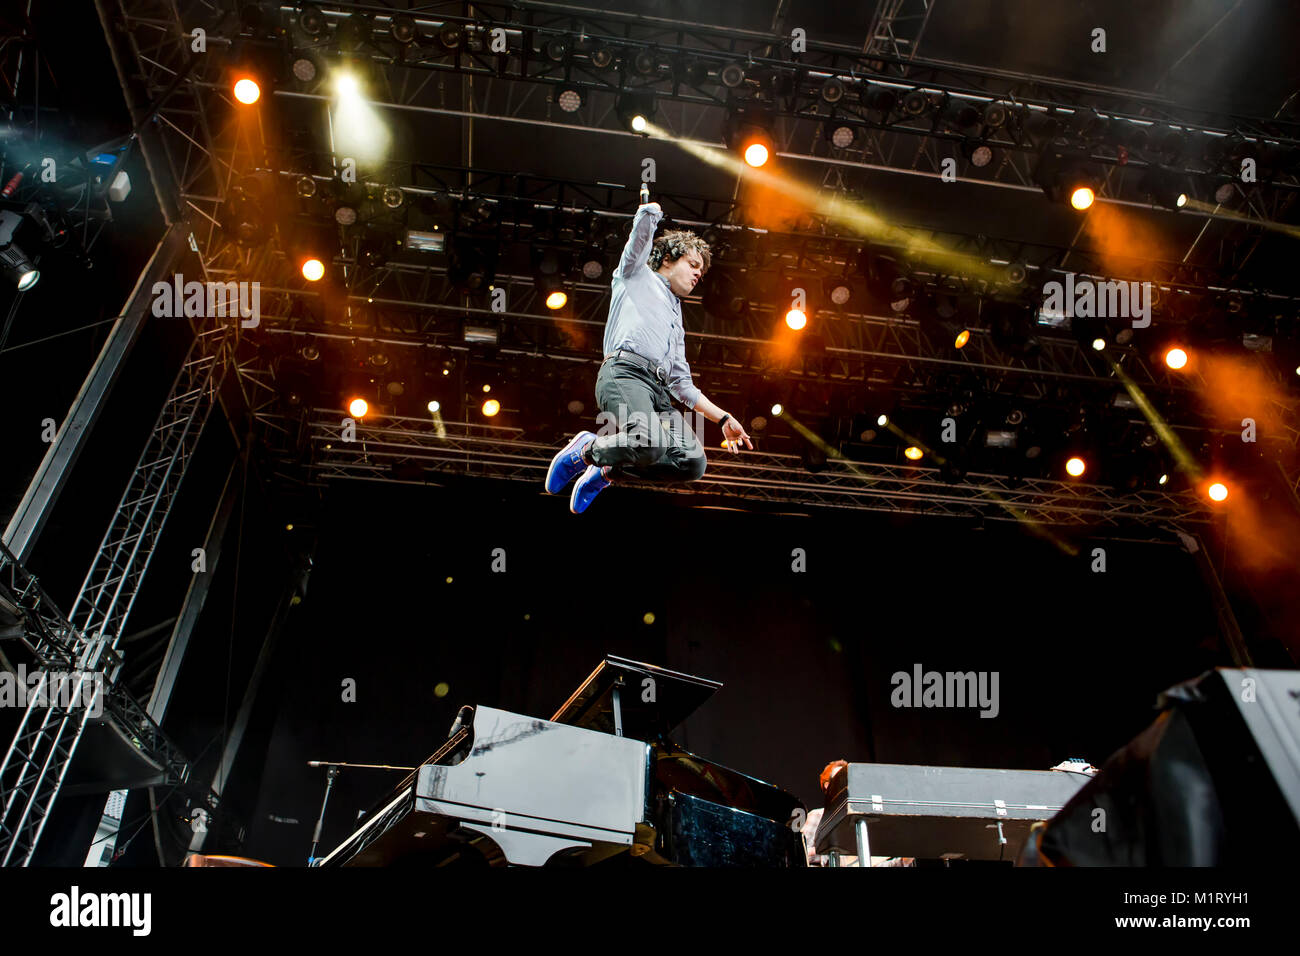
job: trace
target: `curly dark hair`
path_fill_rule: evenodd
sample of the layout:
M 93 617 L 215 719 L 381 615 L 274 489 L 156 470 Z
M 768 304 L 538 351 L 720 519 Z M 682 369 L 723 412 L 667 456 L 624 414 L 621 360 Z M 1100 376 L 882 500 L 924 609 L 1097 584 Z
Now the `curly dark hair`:
M 701 256 L 704 274 L 710 269 L 711 255 L 709 244 L 690 230 L 668 230 L 654 240 L 649 259 L 649 267 L 657 272 L 666 258 L 671 263 L 689 252 L 694 252 Z

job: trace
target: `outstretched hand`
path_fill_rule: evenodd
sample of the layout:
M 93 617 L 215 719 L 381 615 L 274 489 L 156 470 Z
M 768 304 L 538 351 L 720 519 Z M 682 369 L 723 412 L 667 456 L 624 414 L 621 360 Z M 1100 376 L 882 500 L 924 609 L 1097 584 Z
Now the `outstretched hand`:
M 734 416 L 729 418 L 723 428 L 723 432 L 727 448 L 733 454 L 737 453 L 742 442 L 752 451 L 753 447 L 750 437 Z

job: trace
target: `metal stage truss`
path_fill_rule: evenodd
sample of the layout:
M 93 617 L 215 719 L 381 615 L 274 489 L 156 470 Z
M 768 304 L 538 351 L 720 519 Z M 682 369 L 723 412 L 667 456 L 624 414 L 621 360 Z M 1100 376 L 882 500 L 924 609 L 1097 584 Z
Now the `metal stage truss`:
M 473 27 L 454 55 L 397 59 L 381 53 L 370 66 L 390 78 L 405 70 L 483 77 L 488 114 L 444 109 L 428 82 L 390 86 L 410 92 L 387 106 L 450 115 L 569 128 L 543 119 L 527 95 L 512 105 L 515 87 L 553 87 L 560 79 L 596 93 L 574 118 L 588 128 L 604 124 L 620 86 L 565 57 L 558 63 L 530 51 L 555 38 L 574 48 L 593 36 L 607 39 L 627 54 L 653 49 L 665 62 L 627 85 L 681 105 L 674 133 L 723 119 L 733 97 L 714 82 L 686 87 L 667 61 L 694 56 L 714 71 L 737 60 L 790 80 L 778 101 L 780 153 L 837 168 L 935 175 L 941 158 L 959 156 L 965 138 L 926 118 L 892 118 L 874 113 L 856 95 L 863 79 L 901 94 L 916 87 L 932 97 L 1009 103 L 1021 118 L 1052 112 L 1096 140 L 1088 158 L 1108 168 L 1100 199 L 1146 206 L 1138 181 L 1152 159 L 1136 144 L 1127 163 L 1097 133 L 1157 124 L 1205 138 L 1236 133 L 1260 148 L 1293 148 L 1300 139 L 1295 123 L 1214 114 L 1143 94 L 924 60 L 917 51 L 933 3 L 881 0 L 864 47 L 808 42 L 807 52 L 791 58 L 788 37 L 534 4 L 466 1 L 436 5 L 440 16 L 419 18 L 428 29 L 450 21 Z M 341 442 L 339 412 L 319 408 L 296 420 L 279 404 L 274 372 L 264 359 L 240 347 L 237 319 L 200 326 L 69 616 L 60 614 L 9 551 L 0 552 L 0 580 L 23 612 L 25 645 L 37 661 L 90 671 L 105 680 L 105 714 L 174 781 L 185 781 L 189 767 L 143 708 L 116 681 L 123 661 L 116 647 L 220 384 L 232 369 L 263 443 L 283 455 L 276 472 L 291 481 L 293 440 L 307 436 L 310 480 L 432 481 L 441 473 L 539 483 L 555 447 L 523 440 L 521 431 L 399 417 L 357 424 L 356 442 Z M 344 334 L 353 339 L 395 334 L 385 327 L 303 329 L 292 316 L 292 299 L 303 294 L 282 272 L 288 265 L 278 238 L 258 250 L 228 242 L 221 225 L 233 184 L 266 164 L 267 148 L 256 125 L 240 124 L 227 90 L 223 49 L 237 20 L 199 0 L 97 0 L 95 4 L 166 223 L 185 228 L 205 279 L 266 281 L 265 326 L 248 334 L 268 341 L 279 333 Z M 737 460 L 712 454 L 708 471 L 690 492 L 808 506 L 1034 523 L 1095 531 L 1198 529 L 1212 519 L 1206 506 L 1190 492 L 1113 493 L 1102 486 L 974 473 L 948 484 L 931 468 L 849 462 L 834 455 L 814 474 L 793 455 L 749 453 Z M 885 358 L 910 370 L 970 365 L 1030 381 L 1054 377 L 1115 387 L 1110 371 L 1070 343 L 1047 346 L 1033 368 L 998 355 L 976 336 L 973 351 L 957 360 L 942 357 L 913 324 L 858 314 L 830 324 L 819 374 L 870 381 L 874 364 Z M 0 768 L 0 858 L 5 864 L 30 862 L 87 722 L 88 709 L 29 707 Z M 1034 191 L 1030 164 L 1038 147 L 1016 122 L 988 131 L 987 142 L 1003 158 L 981 172 L 959 163 L 968 183 Z M 1242 234 L 1288 211 L 1300 182 L 1285 170 L 1267 187 L 1238 198 L 1228 233 Z M 691 341 L 692 361 L 734 375 L 758 336 L 713 328 L 700 317 Z M 429 301 L 435 271 L 418 278 L 391 267 L 379 276 L 384 295 L 353 285 L 349 293 L 446 316 L 455 306 Z M 823 84 L 834 76 L 856 91 L 833 112 L 860 130 L 857 146 L 843 151 L 826 142 Z M 1038 259 L 1045 267 L 1066 261 L 1060 249 L 1037 250 L 998 240 L 969 250 L 983 258 Z M 479 25 L 501 23 L 519 54 L 497 57 L 473 48 Z M 1134 357 L 1123 366 L 1141 387 L 1176 395 L 1180 386 Z M 540 333 L 520 351 L 589 361 L 591 355 Z M 683 199 L 673 213 L 720 224 L 729 212 Z M 440 173 L 415 161 L 403 164 L 413 188 L 436 189 Z M 511 305 L 519 328 L 541 329 L 525 292 Z M 194 27 L 220 31 L 205 55 L 193 52 Z M 1174 267 L 1159 279 L 1204 286 L 1200 277 Z M 320 7 L 335 21 L 363 5 L 327 2 Z M 593 325 L 608 291 L 602 289 L 582 306 Z M 1217 272 L 1230 280 L 1255 246 L 1244 241 L 1240 258 Z M 1189 176 L 1213 173 L 1199 162 L 1178 168 Z M 631 192 L 605 207 L 631 212 Z M 285 88 L 277 97 L 316 97 L 314 92 Z
M 1119 495 L 1102 486 L 1034 478 L 1016 480 L 1001 475 L 970 473 L 960 483 L 943 482 L 937 469 L 829 459 L 821 473 L 809 473 L 797 456 L 747 452 L 738 459 L 717 451 L 710 454 L 707 473 L 689 488 L 653 485 L 665 491 L 690 494 L 724 494 L 728 497 L 815 507 L 845 508 L 895 513 L 1031 522 L 1051 526 L 1112 530 L 1140 526 L 1149 529 L 1190 528 L 1211 522 L 1211 512 L 1194 493 L 1154 491 Z M 436 483 L 439 475 L 461 475 L 541 484 L 556 447 L 524 440 L 519 429 L 412 418 L 388 418 L 380 422 L 356 422 L 354 441 L 343 441 L 340 413 L 329 409 L 314 409 L 300 422 L 284 421 L 283 432 L 288 435 L 304 429 L 310 452 L 309 480 L 319 483 L 345 479 L 421 484 Z M 288 480 L 302 480 L 286 471 Z
M 737 103 L 753 103 L 757 80 L 730 89 L 719 81 L 724 66 L 740 63 L 768 89 L 763 108 L 779 121 L 774 131 L 780 155 L 836 167 L 938 177 L 943 159 L 955 159 L 965 183 L 1037 192 L 1033 171 L 1042 145 L 1019 121 L 1035 115 L 1052 117 L 1064 132 L 1079 134 L 1081 154 L 1107 170 L 1097 194 L 1100 200 L 1149 207 L 1153 204 L 1141 182 L 1146 171 L 1156 166 L 1189 176 L 1220 176 L 1223 167 L 1201 157 L 1200 143 L 1172 154 L 1164 149 L 1170 129 L 1185 136 L 1218 139 L 1236 134 L 1248 143 L 1292 149 L 1300 144 L 1300 125 L 1288 119 L 1225 114 L 1179 104 L 1158 95 L 948 62 L 930 61 L 916 54 L 933 3 L 885 3 L 876 11 L 876 32 L 863 49 L 808 36 L 806 51 L 792 54 L 792 34 L 765 34 L 593 11 L 564 11 L 520 0 L 512 3 L 448 3 L 415 18 L 422 29 L 435 34 L 445 23 L 460 27 L 465 41 L 452 53 L 432 41 L 402 50 L 387 36 L 387 16 L 378 14 L 367 60 L 379 88 L 400 92 L 375 98 L 375 106 L 447 116 L 634 135 L 602 128 L 614 111 L 614 94 L 632 90 L 681 108 L 661 111 L 669 133 L 685 138 L 720 127 L 726 110 Z M 976 126 L 977 133 L 944 125 L 930 108 L 916 115 L 871 108 L 860 96 L 874 86 L 900 99 L 918 89 L 934 103 L 1004 104 L 1018 121 Z M 1216 209 L 1255 223 L 1278 220 L 1291 205 L 1300 186 L 1295 168 L 1279 168 L 1263 191 L 1239 183 L 1231 201 Z M 467 110 L 448 109 L 435 83 L 401 81 L 420 72 L 472 77 L 483 92 Z M 531 92 L 552 90 L 563 83 L 587 97 L 569 123 L 551 121 Z M 639 53 L 651 53 L 658 65 L 649 73 L 593 66 L 588 51 L 603 44 L 631 62 Z M 970 165 L 961 148 L 974 134 L 999 157 L 981 169 Z M 836 147 L 826 136 L 826 120 L 834 117 L 859 131 L 850 147 Z M 331 3 L 318 5 L 334 21 L 366 8 L 363 4 Z M 489 29 L 504 29 L 508 52 L 491 53 Z M 820 94 L 824 83 L 840 80 L 846 91 L 832 103 Z M 690 61 L 707 66 L 708 79 L 693 84 L 686 78 Z M 288 84 L 279 95 L 324 100 L 322 95 Z M 290 42 L 308 50 L 318 43 L 290 25 Z M 565 55 L 555 61 L 542 52 L 549 41 L 564 45 Z M 906 20 L 910 38 L 889 33 Z M 771 95 L 771 77 L 783 77 L 779 94 Z M 513 92 L 518 83 L 530 88 L 521 96 Z
M 29 701 L 0 767 L 0 865 L 28 865 L 93 709 L 78 694 L 66 699 L 53 699 L 48 706 Z M 81 670 L 93 678 L 120 667 L 121 658 L 104 637 L 89 638 L 65 617 L 37 581 L 4 545 L 0 545 L 0 594 L 19 611 L 22 631 L 18 638 L 30 656 L 32 669 L 67 675 Z M 108 682 L 98 700 L 104 713 L 92 719 L 112 723 L 119 735 L 135 744 L 143 756 L 161 768 L 159 783 L 167 787 L 182 784 L 189 779 L 190 762 L 167 737 L 140 702 L 119 685 Z

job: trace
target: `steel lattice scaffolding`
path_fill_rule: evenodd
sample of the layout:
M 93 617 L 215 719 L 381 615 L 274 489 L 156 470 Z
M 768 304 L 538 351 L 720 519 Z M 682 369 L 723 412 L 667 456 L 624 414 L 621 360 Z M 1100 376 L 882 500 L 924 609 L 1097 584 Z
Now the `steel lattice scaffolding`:
M 1213 520 L 1207 507 L 1191 492 L 1155 491 L 1120 495 L 1101 485 L 1033 478 L 1015 479 L 1000 475 L 973 473 L 957 484 L 944 481 L 936 468 L 876 464 L 831 458 L 819 474 L 804 469 L 798 456 L 748 452 L 741 458 L 712 454 L 706 475 L 688 488 L 630 483 L 676 493 L 724 493 L 730 498 L 896 513 L 1028 522 L 1052 526 L 1113 530 L 1133 526 L 1165 530 L 1203 525 Z M 440 473 L 538 483 L 543 481 L 555 447 L 524 440 L 520 429 L 436 421 L 431 418 L 388 417 L 378 422 L 355 422 L 355 440 L 344 440 L 340 414 L 329 409 L 313 409 L 299 421 L 284 420 L 282 430 L 285 435 L 301 434 L 309 450 L 308 474 L 313 482 L 349 479 L 419 484 L 435 483 Z M 292 481 L 300 478 L 286 469 L 282 475 Z
M 95 697 L 81 696 L 80 689 L 65 697 L 52 696 L 47 702 L 29 699 L 17 731 L 0 766 L 0 865 L 29 864 L 69 765 L 93 712 L 102 708 L 104 720 L 110 721 L 162 770 L 162 782 L 180 785 L 189 779 L 190 763 L 149 716 L 144 707 L 123 688 L 94 682 L 120 663 L 120 658 L 104 638 L 90 639 L 68 620 L 30 574 L 6 547 L 0 546 L 0 594 L 21 611 L 22 641 L 36 668 L 47 674 L 75 675 L 92 683 Z M 98 668 L 89 668 L 84 662 L 93 656 L 100 661 Z

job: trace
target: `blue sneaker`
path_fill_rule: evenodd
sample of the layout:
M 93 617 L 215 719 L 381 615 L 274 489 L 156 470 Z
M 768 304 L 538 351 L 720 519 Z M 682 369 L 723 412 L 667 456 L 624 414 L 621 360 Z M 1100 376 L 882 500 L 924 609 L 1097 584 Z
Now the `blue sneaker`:
M 548 471 L 545 482 L 546 491 L 550 494 L 560 494 L 568 484 L 588 466 L 580 456 L 586 445 L 596 437 L 594 433 L 585 430 L 579 432 L 553 459 Z
M 611 483 L 604 475 L 604 469 L 600 466 L 592 465 L 587 467 L 586 471 L 574 486 L 571 496 L 570 508 L 573 513 L 577 514 L 585 511 L 597 495 L 601 491 Z

